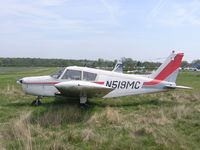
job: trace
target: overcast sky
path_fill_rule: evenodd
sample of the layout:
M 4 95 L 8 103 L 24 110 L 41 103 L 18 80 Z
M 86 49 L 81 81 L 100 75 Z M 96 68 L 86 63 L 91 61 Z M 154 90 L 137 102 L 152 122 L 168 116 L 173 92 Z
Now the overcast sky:
M 48 58 L 81 59 L 93 59 L 102 58 L 111 60 L 126 57 L 139 60 L 154 60 L 168 56 L 172 50 L 185 53 L 185 60 L 191 61 L 200 58 L 200 0 L 113 0 L 0 0 L 0 57 L 35 57 Z

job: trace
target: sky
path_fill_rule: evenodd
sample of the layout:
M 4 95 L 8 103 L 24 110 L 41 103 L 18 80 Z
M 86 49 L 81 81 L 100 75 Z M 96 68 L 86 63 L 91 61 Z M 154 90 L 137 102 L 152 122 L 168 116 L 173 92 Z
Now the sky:
M 172 50 L 185 53 L 184 59 L 190 62 L 195 59 L 200 59 L 200 0 L 113 0 L 0 0 L 0 57 L 19 57 L 52 58 L 75 59 L 96 59 L 101 58 L 110 60 L 119 59 L 123 57 L 131 58 L 135 60 L 148 61 L 156 61 L 165 58 L 170 54 Z

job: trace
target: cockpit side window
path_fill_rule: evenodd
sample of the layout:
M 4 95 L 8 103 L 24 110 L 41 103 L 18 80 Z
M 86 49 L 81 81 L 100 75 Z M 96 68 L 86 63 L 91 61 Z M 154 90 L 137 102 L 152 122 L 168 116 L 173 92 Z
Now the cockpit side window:
M 83 74 L 83 80 L 88 81 L 95 81 L 97 74 L 93 73 L 87 72 L 84 71 Z
M 63 68 L 61 69 L 55 73 L 50 76 L 54 78 L 57 79 L 61 76 L 65 69 L 66 68 Z
M 76 70 L 72 70 L 68 69 L 64 74 L 62 78 L 63 79 L 76 80 L 81 80 L 81 71 Z

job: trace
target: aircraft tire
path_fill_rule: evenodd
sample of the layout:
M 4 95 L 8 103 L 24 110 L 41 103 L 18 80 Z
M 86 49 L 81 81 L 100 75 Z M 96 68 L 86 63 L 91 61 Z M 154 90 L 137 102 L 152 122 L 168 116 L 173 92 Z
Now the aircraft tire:
M 30 104 L 33 106 L 40 106 L 42 104 L 40 100 L 35 100 Z
M 85 103 L 80 103 L 80 108 L 83 109 L 88 109 L 89 107 L 89 105 Z

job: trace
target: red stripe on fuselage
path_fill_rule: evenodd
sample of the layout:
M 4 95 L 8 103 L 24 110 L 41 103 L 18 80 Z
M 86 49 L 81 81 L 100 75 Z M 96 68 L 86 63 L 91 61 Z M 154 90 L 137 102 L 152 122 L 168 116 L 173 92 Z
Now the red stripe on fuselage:
M 154 80 L 156 79 L 152 80 L 148 82 L 144 82 L 143 86 L 144 85 L 147 86 L 159 84 L 159 83 L 163 81 L 159 80 Z
M 147 86 L 158 84 L 168 77 L 171 74 L 180 67 L 181 62 L 183 57 L 183 53 L 179 53 L 175 56 L 174 60 L 171 60 L 167 66 L 152 80 L 148 82 L 144 82 L 144 85 Z
M 104 85 L 104 82 L 92 82 L 94 83 L 102 85 Z
M 61 82 L 26 82 L 22 84 L 36 84 L 34 85 L 41 84 L 47 84 L 54 85 L 59 83 Z
M 54 85 L 59 83 L 61 82 L 26 82 L 22 84 L 32 84 L 37 85 L 41 84 L 50 85 Z M 94 83 L 102 85 L 105 83 L 103 82 L 92 82 Z

